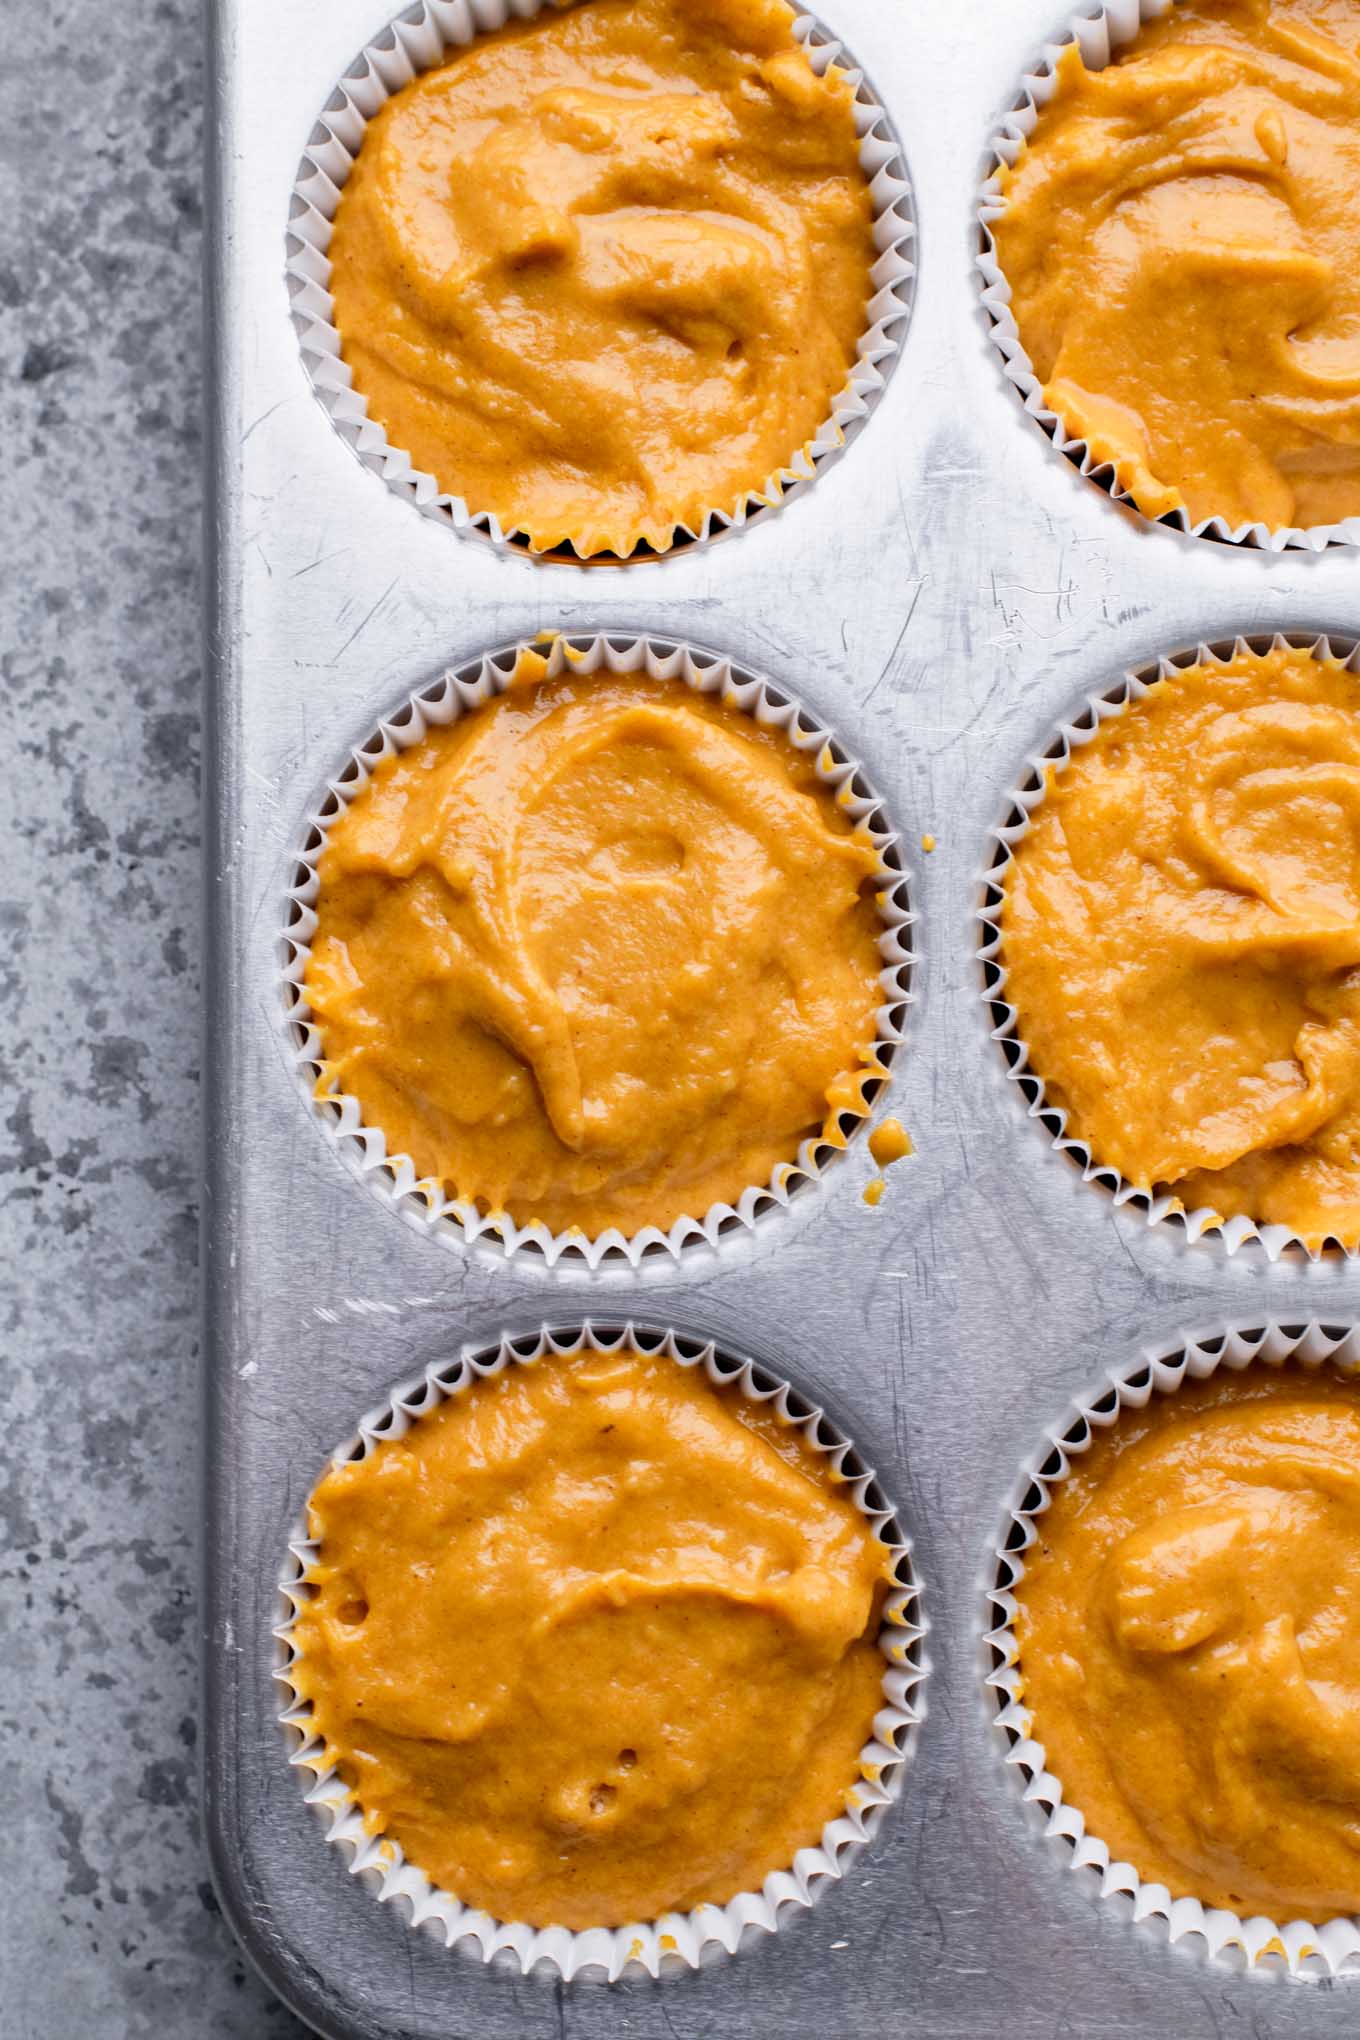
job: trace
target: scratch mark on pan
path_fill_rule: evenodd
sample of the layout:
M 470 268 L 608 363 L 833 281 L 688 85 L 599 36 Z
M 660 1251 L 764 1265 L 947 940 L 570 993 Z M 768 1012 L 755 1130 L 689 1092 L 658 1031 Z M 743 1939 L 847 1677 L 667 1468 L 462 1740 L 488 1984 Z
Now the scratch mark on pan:
M 330 553 L 320 555 L 305 566 L 294 571 L 290 578 L 294 579 L 303 577 L 323 565 L 348 553 L 351 548 L 341 547 Z
M 285 397 L 280 399 L 257 417 L 246 429 L 242 435 L 241 442 L 242 447 L 247 442 L 257 428 L 276 412 L 289 399 Z
M 396 585 L 398 577 L 394 575 L 380 595 L 354 629 L 334 657 L 337 664 L 344 656 L 384 603 Z
M 917 585 L 905 619 L 883 668 L 863 699 L 862 706 L 868 704 L 893 666 L 910 626 L 926 584 L 923 578 Z

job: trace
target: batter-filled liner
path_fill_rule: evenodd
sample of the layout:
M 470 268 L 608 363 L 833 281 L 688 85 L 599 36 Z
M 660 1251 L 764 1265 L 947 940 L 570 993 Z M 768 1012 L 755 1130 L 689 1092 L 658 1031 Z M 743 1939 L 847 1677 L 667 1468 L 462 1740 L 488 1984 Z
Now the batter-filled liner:
M 1062 1783 L 1051 1771 L 1024 1695 L 1021 1646 L 1015 1628 L 1017 1586 L 1025 1574 L 1024 1553 L 1038 1538 L 1051 1494 L 1098 1432 L 1116 1424 L 1124 1412 L 1144 1409 L 1154 1395 L 1174 1395 L 1184 1382 L 1205 1380 L 1221 1368 L 1300 1366 L 1313 1371 L 1329 1366 L 1349 1376 L 1360 1368 L 1360 1335 L 1349 1325 L 1263 1323 L 1243 1329 L 1219 1329 L 1154 1352 L 1096 1382 L 1075 1399 L 1018 1473 L 988 1565 L 984 1640 L 990 1660 L 984 1680 L 1006 1764 L 1013 1767 L 1040 1837 L 1060 1845 L 1067 1867 L 1083 1875 L 1094 1897 L 1116 1901 L 1123 1916 L 1158 1927 L 1172 1943 L 1191 1941 L 1203 1955 L 1246 1965 L 1281 1966 L 1300 1976 L 1354 1975 L 1360 1968 L 1360 1919 L 1335 1918 L 1321 1925 L 1298 1919 L 1282 1922 L 1206 1906 L 1194 1897 L 1172 1898 L 1165 1885 L 1144 1882 L 1130 1863 L 1113 1860 L 1105 1841 L 1089 1832 L 1081 1810 L 1065 1802 Z
M 646 1257 L 679 1256 L 689 1245 L 716 1247 L 727 1234 L 749 1233 L 765 1215 L 783 1210 L 819 1180 L 863 1124 L 886 1084 L 903 1036 L 913 960 L 908 880 L 897 837 L 861 766 L 784 691 L 721 658 L 662 639 L 599 636 L 511 647 L 449 672 L 434 685 L 412 696 L 352 752 L 313 807 L 291 864 L 281 939 L 284 1000 L 290 1048 L 310 1106 L 348 1168 L 414 1227 L 450 1244 L 488 1243 L 512 1254 L 527 1250 L 552 1265 L 564 1258 L 593 1267 L 607 1259 L 639 1265 Z M 603 670 L 681 680 L 699 694 L 714 696 L 784 735 L 793 747 L 814 759 L 818 777 L 835 795 L 843 816 L 869 836 L 878 858 L 882 1001 L 860 1079 L 860 1106 L 842 1111 L 762 1183 L 749 1186 L 737 1199 L 676 1220 L 666 1231 L 650 1226 L 628 1235 L 611 1228 L 590 1239 L 578 1231 L 552 1232 L 542 1223 L 518 1224 L 513 1213 L 485 1213 L 419 1178 L 408 1155 L 389 1154 L 382 1131 L 364 1123 L 357 1099 L 330 1088 L 303 983 L 316 924 L 317 863 L 329 826 L 363 785 L 376 759 L 415 746 L 430 727 L 445 725 L 508 688 L 523 649 L 547 650 L 547 676 Z
M 1075 714 L 1061 725 L 1042 754 L 1032 756 L 1022 779 L 1009 795 L 1003 821 L 992 835 L 979 912 L 982 996 L 1011 1081 L 1025 1101 L 1027 1114 L 1044 1129 L 1055 1152 L 1079 1169 L 1083 1179 L 1109 1191 L 1116 1206 L 1133 1205 L 1154 1225 L 1171 1218 L 1181 1224 L 1190 1241 L 1212 1234 L 1231 1255 L 1248 1241 L 1258 1242 L 1272 1261 L 1285 1254 L 1316 1260 L 1325 1254 L 1356 1258 L 1360 1248 L 1330 1238 L 1308 1243 L 1287 1225 L 1256 1222 L 1245 1216 L 1223 1217 L 1207 1205 L 1188 1210 L 1174 1191 L 1139 1188 L 1067 1130 L 1068 1112 L 1047 1099 L 1043 1071 L 1032 1065 L 1017 1010 L 1006 998 L 1006 968 L 1001 920 L 1012 853 L 1028 831 L 1032 817 L 1046 796 L 1049 770 L 1062 767 L 1102 726 L 1144 697 L 1154 685 L 1194 666 L 1228 661 L 1239 651 L 1263 652 L 1288 647 L 1335 659 L 1360 677 L 1360 643 L 1333 635 L 1319 637 L 1309 633 L 1280 633 L 1202 643 L 1127 672 L 1111 690 L 1088 696 Z
M 280 1576 L 281 1619 L 274 1632 L 281 1650 L 274 1675 L 289 1697 L 280 1714 L 309 1802 L 326 1825 L 327 1840 L 344 1847 L 349 1867 L 381 1901 L 404 1898 L 407 1921 L 479 1960 L 558 1974 L 567 1980 L 586 1972 L 614 1980 L 631 1967 L 660 1975 L 735 1953 L 813 1904 L 845 1875 L 900 1793 L 914 1728 L 921 1716 L 918 1688 L 925 1675 L 920 1591 L 909 1544 L 875 1477 L 823 1412 L 762 1366 L 674 1329 L 586 1323 L 566 1332 L 547 1327 L 434 1364 L 360 1421 L 357 1434 L 333 1455 L 333 1464 L 368 1456 L 449 1398 L 476 1391 L 478 1382 L 556 1355 L 630 1348 L 702 1370 L 713 1384 L 770 1407 L 824 1457 L 891 1556 L 891 1579 L 878 1640 L 884 1663 L 881 1705 L 842 1814 L 827 1824 L 817 1845 L 800 1850 L 789 1867 L 772 1872 L 758 1891 L 654 1920 L 579 1932 L 497 1920 L 435 1887 L 392 1840 L 369 1835 L 354 1795 L 322 1759 L 322 1747 L 289 1676 L 300 1655 L 292 1638 L 293 1620 L 308 1598 L 307 1569 L 315 1551 L 303 1516 L 290 1528 L 287 1559 Z
M 979 243 L 976 261 L 984 309 L 1007 379 L 1019 394 L 1025 410 L 1081 473 L 1117 502 L 1142 516 L 1131 496 L 1117 480 L 1114 464 L 1102 458 L 1082 439 L 1069 434 L 1063 421 L 1047 404 L 1040 378 L 1023 343 L 1011 307 L 1011 292 L 997 255 L 992 226 L 1005 210 L 999 175 L 1002 166 L 1013 166 L 1058 86 L 1057 65 L 1064 51 L 1075 43 L 1088 70 L 1102 70 L 1122 47 L 1134 40 L 1143 24 L 1165 17 L 1177 0 L 1110 0 L 1094 13 L 1074 16 L 1043 47 L 1021 80 L 1017 96 L 989 138 L 986 151 L 988 172 L 977 199 Z M 1251 520 L 1234 527 L 1219 515 L 1193 521 L 1184 508 L 1177 508 L 1152 521 L 1184 534 L 1274 552 L 1293 549 L 1319 553 L 1332 546 L 1360 544 L 1360 517 L 1312 527 L 1273 527 Z
M 358 53 L 327 102 L 299 165 L 287 228 L 286 276 L 305 369 L 323 409 L 356 456 L 397 495 L 446 526 L 498 546 L 571 563 L 581 556 L 568 544 L 539 555 L 525 532 L 504 528 L 492 513 L 442 490 L 368 415 L 367 402 L 353 387 L 333 317 L 327 252 L 340 195 L 363 141 L 365 125 L 386 101 L 412 80 L 481 36 L 538 15 L 550 0 L 421 0 Z M 798 13 L 792 31 L 819 73 L 839 68 L 854 92 L 853 116 L 873 208 L 871 290 L 853 367 L 828 416 L 812 439 L 758 488 L 710 509 L 695 529 L 677 524 L 664 557 L 742 529 L 802 490 L 858 433 L 881 396 L 901 348 L 912 303 L 915 228 L 911 189 L 901 146 L 886 114 L 848 52 L 810 14 Z M 607 551 L 589 554 L 592 563 L 619 563 L 621 556 Z M 630 560 L 657 556 L 644 542 L 625 555 Z

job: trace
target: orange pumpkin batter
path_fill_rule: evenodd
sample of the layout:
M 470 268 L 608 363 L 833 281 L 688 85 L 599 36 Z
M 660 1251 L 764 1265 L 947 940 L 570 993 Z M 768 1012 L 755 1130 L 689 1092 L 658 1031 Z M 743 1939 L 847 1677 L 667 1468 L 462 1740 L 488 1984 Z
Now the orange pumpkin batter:
M 1068 1109 L 1068 1133 L 1140 1189 L 1173 1188 L 1185 1206 L 1289 1226 L 1307 1241 L 1360 1242 L 1360 684 L 1335 661 L 1284 648 L 1192 668 L 1160 684 L 1055 769 L 1005 881 L 1001 921 L 1006 993 L 1050 1102 Z
M 626 1924 L 756 1889 L 846 1807 L 882 1696 L 883 1661 L 876 1640 L 892 1562 L 887 1548 L 801 1435 L 733 1390 L 715 1390 L 700 1370 L 624 1349 L 519 1365 L 447 1402 L 364 1460 L 329 1470 L 311 1497 L 309 1530 L 321 1548 L 293 1634 L 302 1659 L 289 1674 L 374 1833 L 390 1835 L 439 1887 L 498 1918 L 578 1928 Z
M 1022 340 L 1052 407 L 1070 435 L 1086 440 L 1149 517 L 1183 506 L 1193 518 L 1307 527 L 1360 514 L 1360 231 L 1353 197 L 1360 184 L 1360 12 L 1352 0 L 1185 0 L 1142 30 L 1108 68 L 1087 72 L 1074 45 L 1059 59 L 1058 83 L 1013 171 L 1001 174 L 1006 210 L 992 230 Z
M 825 422 L 853 364 L 872 288 L 872 207 L 844 77 L 819 78 L 791 31 L 794 11 L 781 0 L 586 0 L 485 37 L 395 94 L 372 120 L 337 210 L 330 253 L 336 323 L 355 384 L 393 443 L 449 491 L 545 548 L 568 541 L 582 554 L 668 546 L 677 522 L 695 530 L 712 507 L 729 511 L 792 461 Z
M 914 1145 L 910 1136 L 896 1118 L 887 1118 L 871 1131 L 867 1142 L 871 1158 L 880 1170 L 885 1172 L 891 1166 L 914 1153 Z M 887 1187 L 886 1174 L 878 1174 L 870 1180 L 863 1192 L 864 1201 L 873 1208 L 881 1204 Z
M 1283 1921 L 1360 1913 L 1360 1393 L 1352 1381 L 1256 1369 L 1241 1377 L 1217 1375 L 1120 1417 L 1055 1487 L 1017 1591 L 1022 1696 L 1050 1770 L 1112 1857 L 1178 1896 Z
M 318 920 L 304 977 L 330 1082 L 359 1099 L 365 1121 L 450 1195 L 553 1231 L 664 1228 L 765 1182 L 844 1109 L 857 1107 L 881 1001 L 876 851 L 782 734 L 684 685 L 635 675 L 546 678 L 542 656 L 526 653 L 510 691 L 386 761 L 332 827 L 319 862 Z

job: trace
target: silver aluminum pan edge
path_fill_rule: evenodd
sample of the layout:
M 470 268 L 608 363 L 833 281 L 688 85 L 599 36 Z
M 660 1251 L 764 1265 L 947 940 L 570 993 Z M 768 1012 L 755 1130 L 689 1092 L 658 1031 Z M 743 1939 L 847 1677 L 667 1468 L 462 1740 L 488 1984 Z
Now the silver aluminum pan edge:
M 1354 2022 L 1349 1990 L 1224 1971 L 1101 1908 L 1044 1852 L 1003 1763 L 982 1680 L 986 1557 L 1020 1460 L 1091 1377 L 1150 1343 L 1232 1322 L 1360 1317 L 1360 1269 L 1227 1257 L 1124 1212 L 1053 1154 L 1008 1081 L 982 1005 L 975 917 L 989 836 L 1022 763 L 1084 696 L 1165 648 L 1242 631 L 1360 629 L 1360 590 L 1349 554 L 1275 557 L 1178 538 L 1117 509 L 1057 454 L 1005 381 L 978 304 L 974 207 L 986 135 L 1065 10 L 1047 0 L 823 0 L 819 13 L 865 67 L 905 143 L 920 229 L 918 290 L 902 360 L 868 428 L 801 498 L 718 546 L 661 562 L 593 571 L 497 556 L 424 520 L 363 470 L 329 425 L 302 372 L 283 279 L 287 200 L 305 140 L 337 77 L 386 15 L 382 0 L 280 8 L 271 0 L 210 0 L 210 681 L 205 758 L 204 1772 L 206 1824 L 222 1901 L 256 1964 L 301 2014 L 334 2040 L 559 2040 L 799 2040 L 808 2033 L 907 2036 L 1339 2034 Z M 328 1451 L 395 1382 L 464 1343 L 589 1313 L 675 1323 L 765 1361 L 827 1407 L 882 1475 L 912 1535 L 931 1622 L 927 1717 L 900 1803 L 844 1885 L 770 1941 L 695 1976 L 565 1989 L 485 1971 L 408 1929 L 347 1876 L 303 1803 L 274 1719 L 275 1582 L 287 1531 Z M 716 1257 L 591 1277 L 447 1251 L 407 1230 L 345 1174 L 298 1099 L 283 1032 L 275 944 L 288 848 L 324 768 L 390 704 L 453 661 L 540 628 L 619 627 L 696 638 L 793 687 L 864 761 L 903 833 L 913 872 L 918 993 L 889 1097 L 918 1144 L 876 1211 L 860 1200 L 869 1159 L 857 1150 L 791 1213 Z

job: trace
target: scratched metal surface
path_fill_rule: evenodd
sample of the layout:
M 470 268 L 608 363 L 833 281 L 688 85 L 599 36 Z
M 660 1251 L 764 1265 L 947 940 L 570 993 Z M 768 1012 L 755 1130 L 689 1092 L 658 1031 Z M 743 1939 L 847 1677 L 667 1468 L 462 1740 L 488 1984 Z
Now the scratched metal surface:
M 1048 0 L 825 0 L 823 15 L 865 65 L 903 138 L 917 196 L 921 273 L 904 358 L 868 430 L 801 500 L 732 540 L 667 562 L 599 572 L 497 556 L 423 519 L 364 471 L 330 428 L 300 368 L 283 282 L 283 226 L 299 151 L 336 78 L 385 17 L 381 0 L 281 8 L 271 0 L 216 0 L 211 71 L 214 87 L 212 690 L 207 770 L 208 1122 L 206 1210 L 206 1811 L 224 1903 L 257 1964 L 305 2017 L 330 2036 L 806 2036 L 1338 2034 L 1355 2019 L 1348 1989 L 1216 1970 L 1102 1907 L 1033 1830 L 1002 1759 L 980 1682 L 981 1583 L 1013 1470 L 1076 1390 L 1147 1342 L 1220 1322 L 1349 1314 L 1360 1301 L 1360 1273 L 1236 1258 L 1121 1213 L 1052 1153 L 1004 1074 L 980 1004 L 974 921 L 987 836 L 1024 759 L 1086 692 L 1163 648 L 1239 630 L 1360 626 L 1353 556 L 1267 558 L 1144 529 L 1077 476 L 1022 413 L 985 338 L 972 271 L 974 188 L 990 123 L 1058 13 Z M 468 1340 L 589 1311 L 669 1321 L 762 1357 L 830 1408 L 878 1469 L 914 1537 L 931 1623 L 926 1721 L 899 1806 L 844 1886 L 755 1950 L 695 1976 L 570 1989 L 494 1974 L 410 1931 L 345 1874 L 287 1768 L 270 1673 L 276 1578 L 286 1529 L 330 1449 L 397 1379 Z M 913 853 L 919 913 L 917 1003 L 889 1099 L 918 1143 L 877 1211 L 861 1202 L 869 1159 L 858 1147 L 797 1210 L 722 1252 L 639 1274 L 546 1272 L 415 1236 L 347 1174 L 301 1102 L 284 1046 L 275 948 L 287 850 L 315 788 L 382 711 L 447 663 L 536 629 L 610 626 L 692 636 L 790 685 L 865 759 Z

